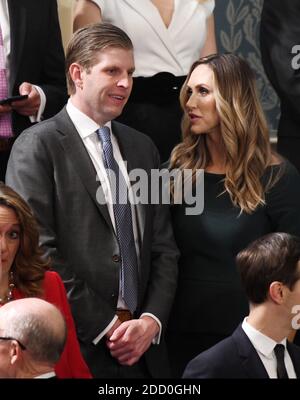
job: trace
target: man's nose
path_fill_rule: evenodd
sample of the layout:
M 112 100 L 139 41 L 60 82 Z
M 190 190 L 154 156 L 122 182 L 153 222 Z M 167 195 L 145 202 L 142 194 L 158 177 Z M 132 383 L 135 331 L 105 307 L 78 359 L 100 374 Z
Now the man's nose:
M 132 79 L 129 75 L 125 75 L 127 76 L 121 77 L 123 78 L 118 81 L 118 86 L 124 87 L 125 88 L 129 88 L 131 84 L 132 80 Z

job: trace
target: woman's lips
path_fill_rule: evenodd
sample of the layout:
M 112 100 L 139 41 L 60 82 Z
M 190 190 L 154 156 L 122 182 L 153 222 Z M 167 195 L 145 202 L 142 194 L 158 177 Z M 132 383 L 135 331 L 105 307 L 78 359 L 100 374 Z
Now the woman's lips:
M 191 113 L 189 113 L 189 117 L 192 122 L 198 120 L 202 118 L 201 116 Z

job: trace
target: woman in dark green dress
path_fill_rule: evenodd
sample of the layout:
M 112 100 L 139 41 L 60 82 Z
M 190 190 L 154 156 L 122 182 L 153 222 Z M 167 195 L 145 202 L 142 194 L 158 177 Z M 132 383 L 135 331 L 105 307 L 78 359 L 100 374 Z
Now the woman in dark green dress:
M 195 180 L 197 169 L 204 169 L 204 211 L 198 215 L 187 215 L 185 204 L 174 204 L 171 208 L 175 236 L 180 252 L 178 288 L 168 327 L 167 342 L 174 376 L 180 376 L 188 361 L 217 342 L 230 335 L 248 313 L 247 300 L 241 286 L 235 264 L 235 255 L 248 244 L 262 235 L 275 231 L 286 232 L 300 236 L 300 177 L 294 167 L 271 150 L 267 125 L 259 102 L 253 73 L 246 61 L 232 54 L 206 56 L 193 64 L 181 92 L 181 102 L 184 112 L 182 143 L 175 147 L 171 156 L 170 169 L 192 169 Z

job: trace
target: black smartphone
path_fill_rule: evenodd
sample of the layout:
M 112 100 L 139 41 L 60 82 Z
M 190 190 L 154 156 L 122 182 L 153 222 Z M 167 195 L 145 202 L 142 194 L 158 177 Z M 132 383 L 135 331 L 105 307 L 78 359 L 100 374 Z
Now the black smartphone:
M 9 104 L 9 105 L 13 102 L 23 100 L 28 98 L 28 95 L 16 95 L 18 96 L 14 96 L 3 99 L 0 100 L 0 105 L 4 105 Z

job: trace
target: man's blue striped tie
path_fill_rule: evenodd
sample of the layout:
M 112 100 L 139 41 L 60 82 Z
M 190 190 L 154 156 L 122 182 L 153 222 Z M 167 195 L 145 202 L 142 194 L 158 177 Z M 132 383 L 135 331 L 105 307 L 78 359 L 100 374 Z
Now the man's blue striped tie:
M 117 235 L 121 256 L 121 293 L 124 300 L 130 311 L 134 313 L 137 307 L 138 285 L 138 273 L 137 258 L 133 230 L 131 206 L 128 197 L 128 188 L 125 179 L 113 154 L 113 149 L 111 140 L 109 127 L 105 126 L 97 130 L 98 136 L 102 144 L 103 152 L 103 160 L 108 176 L 110 183 L 113 201 L 113 206 Z

